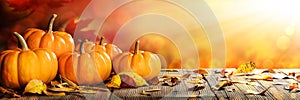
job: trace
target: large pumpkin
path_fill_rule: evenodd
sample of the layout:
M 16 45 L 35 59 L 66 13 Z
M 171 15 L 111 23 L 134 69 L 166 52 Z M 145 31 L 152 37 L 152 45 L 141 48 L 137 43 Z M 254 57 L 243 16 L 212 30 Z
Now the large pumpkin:
M 139 50 L 139 42 L 138 40 L 135 44 L 135 47 L 133 53 L 132 52 L 128 52 L 122 53 L 116 56 L 115 57 L 113 60 L 113 68 L 116 73 L 124 72 L 128 71 L 132 71 L 140 75 L 146 80 L 150 80 L 157 76 L 160 72 L 161 68 L 161 62 L 159 56 L 150 52 L 144 51 Z
M 47 48 L 51 50 L 58 56 L 59 56 L 64 53 L 70 51 L 72 51 L 74 46 L 74 42 L 72 36 L 69 34 L 65 32 L 59 31 L 52 31 L 53 23 L 55 19 L 58 16 L 55 14 L 54 13 L 50 20 L 48 26 L 48 31 L 45 31 L 40 29 L 34 28 L 30 28 L 26 30 L 23 36 L 27 43 L 29 48 L 31 49 L 40 48 Z
M 110 75 L 112 68 L 111 60 L 110 59 L 107 53 L 103 50 L 102 51 L 98 50 L 98 51 L 87 52 L 84 50 L 85 42 L 87 41 L 83 41 L 80 45 L 80 51 L 78 52 L 73 52 L 75 53 L 70 52 L 62 55 L 59 58 L 59 74 L 61 74 L 61 76 L 65 77 L 78 84 L 85 84 L 89 85 L 94 84 L 98 84 L 103 81 L 107 79 Z
M 22 36 L 17 33 L 13 33 L 19 40 L 21 44 L 22 48 L 23 49 L 7 50 L 1 52 L 0 59 L 0 83 L 5 86 L 11 88 L 15 89 L 19 89 L 24 88 L 29 81 L 33 79 L 37 79 L 41 80 L 46 83 L 48 83 L 55 78 L 58 68 L 58 64 L 56 56 L 51 50 L 38 48 L 39 49 L 34 49 L 32 50 L 28 48 L 26 43 Z
M 86 42 L 84 48 L 86 52 L 91 52 L 95 50 L 96 51 L 100 51 L 98 50 L 103 51 L 103 50 L 107 53 L 112 60 L 113 58 L 114 57 L 119 54 L 122 53 L 122 50 L 115 45 L 113 44 L 108 43 L 104 43 L 105 40 L 103 36 L 102 38 L 101 36 L 100 41 L 99 43 L 96 43 L 88 41 Z M 78 45 L 76 45 L 75 50 L 78 51 L 79 51 L 80 46 Z M 81 42 L 80 40 L 79 42 Z

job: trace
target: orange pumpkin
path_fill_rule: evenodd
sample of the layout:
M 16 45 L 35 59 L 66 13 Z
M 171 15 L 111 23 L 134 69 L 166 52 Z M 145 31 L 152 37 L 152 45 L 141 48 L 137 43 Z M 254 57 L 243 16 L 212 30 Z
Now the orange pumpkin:
M 29 48 L 31 49 L 42 48 L 47 48 L 51 50 L 58 56 L 59 56 L 64 53 L 70 51 L 72 51 L 74 46 L 74 42 L 72 36 L 69 34 L 65 32 L 59 31 L 52 31 L 53 23 L 55 19 L 58 16 L 55 14 L 54 13 L 50 20 L 48 26 L 48 30 L 47 32 L 43 30 L 35 28 L 30 28 L 26 30 L 23 36 L 27 43 Z
M 19 40 L 22 47 L 22 49 L 8 50 L 1 52 L 0 59 L 0 83 L 5 86 L 11 88 L 15 89 L 19 89 L 24 88 L 29 81 L 33 79 L 37 79 L 41 80 L 46 83 L 48 83 L 55 78 L 56 75 L 58 70 L 58 62 L 55 54 L 51 50 L 45 49 L 40 48 L 32 50 L 28 48 L 26 43 L 22 36 L 19 34 L 15 32 L 14 34 Z
M 83 41 L 80 45 L 80 50 L 81 51 L 72 53 L 73 52 L 66 53 L 60 56 L 59 59 L 59 74 L 61 74 L 61 76 L 65 77 L 78 84 L 85 84 L 89 85 L 94 84 L 98 84 L 103 81 L 107 79 L 110 75 L 112 68 L 111 60 L 106 52 L 102 50 L 103 51 L 97 50 L 99 51 L 85 52 L 84 48 L 85 44 L 86 41 Z
M 101 37 L 100 40 L 99 44 L 88 41 L 85 45 L 85 48 L 84 48 L 86 52 L 91 52 L 95 50 L 95 51 L 100 50 L 100 51 L 104 50 L 109 56 L 112 60 L 113 58 L 114 57 L 119 54 L 122 53 L 122 50 L 115 45 L 114 44 L 104 43 L 104 37 Z M 78 51 L 79 51 L 79 47 L 81 46 L 77 45 L 75 50 Z
M 124 72 L 128 71 L 132 71 L 138 74 L 143 77 L 147 81 L 152 79 L 157 76 L 160 72 L 161 68 L 161 62 L 159 56 L 150 52 L 144 51 L 140 51 L 139 48 L 139 42 L 138 40 L 135 44 L 135 47 L 133 53 L 132 52 L 128 52 L 122 53 L 116 56 L 115 57 L 113 60 L 113 68 L 116 73 Z

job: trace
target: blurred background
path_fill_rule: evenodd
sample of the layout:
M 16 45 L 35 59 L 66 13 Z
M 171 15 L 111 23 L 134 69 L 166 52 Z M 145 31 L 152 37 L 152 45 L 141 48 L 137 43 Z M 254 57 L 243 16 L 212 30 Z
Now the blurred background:
M 103 12 L 109 12 L 106 10 L 114 8 L 102 8 L 106 5 L 116 5 L 125 0 L 104 0 L 97 3 L 89 4 L 91 0 L 21 0 L 0 0 L 1 5 L 0 14 L 0 40 L 1 46 L 0 51 L 7 49 L 11 46 L 16 46 L 17 41 L 11 38 L 14 31 L 21 33 L 27 28 L 34 27 L 46 30 L 48 21 L 53 13 L 57 13 L 58 17 L 55 23 L 54 29 L 67 32 L 73 35 L 76 29 L 81 32 L 77 34 L 80 37 L 88 38 L 92 41 L 98 41 L 92 38 L 102 35 L 106 37 L 106 42 L 115 43 L 122 49 L 127 49 L 129 44 L 122 44 L 116 41 L 123 41 L 122 38 L 116 38 L 116 35 L 122 33 L 129 38 L 133 32 L 139 32 L 142 28 L 153 29 L 158 29 L 154 26 L 165 25 L 159 29 L 164 31 L 154 31 L 138 37 L 141 42 L 141 49 L 160 54 L 165 57 L 168 68 L 196 68 L 194 67 L 210 68 L 236 67 L 243 63 L 251 61 L 255 62 L 258 68 L 298 68 L 300 64 L 300 44 L 296 42 L 300 37 L 299 23 L 300 19 L 300 0 L 204 0 L 215 15 L 223 32 L 224 40 L 225 49 L 226 55 L 225 64 L 221 66 L 215 66 L 212 62 L 212 53 L 211 42 L 207 35 L 212 33 L 207 33 L 200 24 L 195 22 L 190 14 L 181 9 L 176 6 L 168 5 L 162 1 L 142 0 L 132 3 L 128 3 L 113 10 L 109 16 L 104 16 Z M 193 59 L 188 57 L 182 58 L 177 43 L 180 43 L 188 48 L 195 45 L 199 59 Z M 97 16 L 100 18 L 106 18 L 100 30 L 95 30 L 93 25 L 98 20 L 87 17 L 79 18 L 88 6 L 94 9 L 90 12 L 91 16 Z M 176 37 L 185 37 L 187 33 L 193 44 L 188 41 L 178 41 L 169 38 L 163 34 L 173 35 Z M 172 19 L 180 26 L 184 27 L 184 34 L 176 34 L 181 32 L 176 26 L 167 20 L 162 20 L 163 18 Z M 193 0 L 183 1 L 193 7 L 199 7 L 193 3 Z M 145 21 L 146 18 L 155 19 L 149 22 Z M 149 15 L 150 12 L 155 15 Z M 185 62 L 181 62 L 184 58 Z M 216 28 L 212 26 L 211 29 Z

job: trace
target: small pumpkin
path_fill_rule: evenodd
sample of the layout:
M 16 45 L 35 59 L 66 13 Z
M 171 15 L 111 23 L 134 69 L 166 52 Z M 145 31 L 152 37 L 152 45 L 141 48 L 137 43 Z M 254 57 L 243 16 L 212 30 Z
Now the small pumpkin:
M 116 73 L 131 71 L 132 71 L 138 74 L 148 81 L 156 77 L 160 73 L 161 67 L 162 66 L 161 63 L 160 59 L 158 55 L 147 51 L 143 51 L 139 50 L 139 41 L 136 41 L 135 45 L 134 50 L 133 52 L 128 52 L 122 53 L 116 56 L 115 57 L 113 60 L 113 68 Z
M 103 50 L 109 55 L 110 59 L 114 59 L 112 58 L 121 53 L 122 53 L 122 50 L 115 45 L 113 44 L 108 43 L 104 43 L 104 39 L 105 41 L 104 37 L 101 37 L 100 40 L 99 44 L 92 42 L 89 41 L 85 43 L 85 47 L 84 48 L 86 52 L 91 52 L 95 50 L 96 51 L 101 51 Z M 79 51 L 79 47 L 81 46 L 77 45 L 76 44 L 75 50 L 78 51 Z
M 71 35 L 65 32 L 59 31 L 52 31 L 54 19 L 58 16 L 55 14 L 54 13 L 50 20 L 48 26 L 48 31 L 45 31 L 40 29 L 34 28 L 30 28 L 26 30 L 23 36 L 27 43 L 29 48 L 31 49 L 42 48 L 46 48 L 51 50 L 58 56 L 59 56 L 64 53 L 70 51 L 72 51 L 74 46 L 74 41 Z
M 98 84 L 103 81 L 107 79 L 110 75 L 112 68 L 111 60 L 110 59 L 108 55 L 105 51 L 99 51 L 85 52 L 84 48 L 86 41 L 82 41 L 80 45 L 80 51 L 78 52 L 73 52 L 75 53 L 69 52 L 64 54 L 59 57 L 59 74 L 64 77 L 72 81 L 77 84 L 85 84 L 87 85 Z
M 17 89 L 21 89 L 25 87 L 27 83 L 33 79 L 36 79 L 41 80 L 45 83 L 48 83 L 55 78 L 56 75 L 58 70 L 58 63 L 56 55 L 51 50 L 39 48 L 37 49 L 29 49 L 25 41 L 21 35 L 15 32 L 14 34 L 18 39 L 19 40 L 22 47 L 22 49 L 8 50 L 1 52 L 0 59 L 0 83 L 5 86 L 10 88 Z

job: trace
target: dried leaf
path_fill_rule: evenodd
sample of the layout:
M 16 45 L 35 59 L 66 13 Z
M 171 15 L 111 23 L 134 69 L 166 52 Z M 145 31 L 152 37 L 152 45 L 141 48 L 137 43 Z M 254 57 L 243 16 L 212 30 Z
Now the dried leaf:
M 260 92 L 255 91 L 251 90 L 247 90 L 246 93 L 246 94 L 251 95 L 265 95 L 265 94 L 267 91 L 271 86 L 268 87 L 264 90 Z
M 188 83 L 197 84 L 204 84 L 206 82 L 204 80 L 200 79 L 195 79 L 193 80 L 189 80 Z
M 61 88 L 48 88 L 47 90 L 55 92 L 77 92 L 72 88 L 65 87 Z
M 156 85 L 159 84 L 160 80 L 159 81 L 158 77 L 154 77 L 154 78 L 148 81 L 148 83 L 152 85 Z
M 180 75 L 174 74 L 163 74 L 161 78 L 165 78 L 178 77 L 182 77 Z
M 193 89 L 193 91 L 196 91 L 201 90 L 205 88 L 205 85 L 203 84 L 196 84 Z
M 23 93 L 23 94 L 28 93 L 33 93 L 42 94 L 43 91 L 47 89 L 47 86 L 40 80 L 34 79 L 32 80 L 27 84 Z
M 106 83 L 106 87 L 111 88 L 120 88 L 121 86 L 121 79 L 119 75 L 114 75 L 110 81 L 111 82 Z
M 93 90 L 80 90 L 79 93 L 86 94 L 95 94 L 97 92 Z
M 204 75 L 208 74 L 208 70 L 203 68 L 199 68 L 201 69 L 194 70 L 193 72 L 201 74 L 206 74 Z
M 269 69 L 262 71 L 262 73 L 277 73 L 273 70 L 275 69 Z
M 162 72 L 179 72 L 179 70 L 177 69 L 161 69 Z
M 218 83 L 214 89 L 216 90 L 220 90 L 222 88 L 226 86 L 232 85 L 233 84 L 229 81 L 222 81 Z
M 292 90 L 298 88 L 299 88 L 298 83 L 291 83 L 289 86 L 283 87 L 287 90 Z
M 177 77 L 171 77 L 171 80 L 169 81 L 164 81 L 164 84 L 162 85 L 172 86 L 170 87 L 177 85 L 179 82 L 179 78 Z
M 60 77 L 62 80 L 63 81 L 70 85 L 70 87 L 75 89 L 79 89 L 79 86 L 70 80 L 64 77 L 60 76 Z
M 145 92 L 156 92 L 162 90 L 160 89 L 147 89 L 149 90 L 145 90 Z
M 245 79 L 256 80 L 261 80 L 272 81 L 273 79 L 271 76 L 267 75 L 261 75 L 263 76 L 258 76 L 248 77 Z
M 144 86 L 148 86 L 148 84 L 141 76 L 134 72 L 122 72 L 118 74 L 120 76 L 121 82 L 121 87 L 137 87 Z
M 146 90 L 141 90 L 143 91 L 139 94 L 144 95 L 151 96 L 151 94 L 150 93 L 145 91 Z
M 184 74 L 181 78 L 183 80 L 189 78 L 191 74 L 187 73 L 188 74 Z
M 47 95 L 48 96 L 65 96 L 67 94 L 63 92 L 56 93 L 58 92 L 52 92 L 44 90 L 43 93 Z
M 249 63 L 241 64 L 233 74 L 238 73 L 248 73 L 252 72 L 255 68 L 256 67 L 254 62 L 250 61 Z
M 227 88 L 226 91 L 229 92 L 235 92 L 235 89 L 233 88 Z

